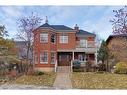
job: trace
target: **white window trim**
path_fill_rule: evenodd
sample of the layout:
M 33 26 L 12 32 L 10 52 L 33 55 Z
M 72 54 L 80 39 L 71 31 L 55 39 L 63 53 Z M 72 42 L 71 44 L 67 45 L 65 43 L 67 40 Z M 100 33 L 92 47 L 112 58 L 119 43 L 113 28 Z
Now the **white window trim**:
M 56 52 L 55 51 L 51 51 L 51 53 L 55 53 L 55 61 L 53 62 L 51 62 L 51 64 L 55 64 L 56 60 Z
M 48 57 L 48 51 L 43 51 L 43 54 L 45 52 L 47 52 L 47 62 L 42 62 L 40 59 L 40 63 L 43 64 L 48 64 L 48 59 L 49 55 Z M 41 58 L 41 54 L 42 52 L 41 51 L 40 56 Z
M 44 32 L 45 33 L 40 33 L 40 43 L 48 43 L 48 33 Z M 44 35 L 42 34 L 47 34 L 47 41 L 42 41 L 41 39 L 41 35 Z
M 60 35 L 59 38 L 59 43 L 66 44 L 67 44 L 69 39 L 68 35 Z M 67 42 L 65 42 L 65 40 L 64 36 L 68 37 L 67 38 Z

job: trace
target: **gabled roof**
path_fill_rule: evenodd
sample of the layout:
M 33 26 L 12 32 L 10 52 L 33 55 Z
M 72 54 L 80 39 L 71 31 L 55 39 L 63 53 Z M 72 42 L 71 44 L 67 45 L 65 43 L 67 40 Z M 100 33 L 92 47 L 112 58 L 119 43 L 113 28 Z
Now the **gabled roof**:
M 39 27 L 42 28 L 52 28 L 56 30 L 66 30 L 63 32 L 70 32 L 70 31 L 75 32 L 76 30 L 64 25 L 50 25 L 47 23 L 44 24 Z M 79 30 L 76 32 L 76 36 L 82 37 L 87 36 L 97 36 L 94 34 L 83 30 Z M 59 31 L 57 32 L 61 32 L 63 31 Z M 66 31 L 67 29 L 68 31 Z
M 57 30 L 75 30 L 71 28 L 64 25 L 50 25 L 51 27 Z
M 44 24 L 39 27 L 44 27 L 42 28 L 47 27 L 48 27 L 52 28 L 56 30 L 75 30 L 71 28 L 64 25 L 50 25 L 47 23 Z
M 52 27 L 47 23 L 44 24 L 39 27 Z
M 97 36 L 94 34 L 83 30 L 79 30 L 76 34 L 78 36 L 85 36 L 83 35 L 88 36 Z

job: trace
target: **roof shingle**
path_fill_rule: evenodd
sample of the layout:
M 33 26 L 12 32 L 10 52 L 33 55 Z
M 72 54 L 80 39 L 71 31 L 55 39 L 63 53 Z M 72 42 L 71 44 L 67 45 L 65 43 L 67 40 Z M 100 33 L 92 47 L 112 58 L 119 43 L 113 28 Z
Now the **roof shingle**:
M 73 30 L 73 29 L 64 25 L 50 25 L 47 23 L 44 24 L 39 27 L 50 27 L 56 30 Z

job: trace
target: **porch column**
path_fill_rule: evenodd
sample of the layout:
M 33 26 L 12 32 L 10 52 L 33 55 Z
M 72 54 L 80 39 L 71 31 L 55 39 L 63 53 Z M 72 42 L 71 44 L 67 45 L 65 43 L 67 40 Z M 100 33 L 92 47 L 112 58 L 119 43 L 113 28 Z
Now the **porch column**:
M 97 64 L 97 51 L 95 54 L 95 64 Z
M 74 50 L 72 53 L 72 60 L 74 60 Z

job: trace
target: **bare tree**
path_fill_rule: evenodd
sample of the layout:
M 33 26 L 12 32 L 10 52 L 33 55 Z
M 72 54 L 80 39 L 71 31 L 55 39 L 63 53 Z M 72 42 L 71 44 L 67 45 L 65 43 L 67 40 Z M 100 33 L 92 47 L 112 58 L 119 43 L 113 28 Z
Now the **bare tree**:
M 0 36 L 1 38 L 5 36 L 8 36 L 8 34 L 4 25 L 0 25 Z
M 127 34 L 127 6 L 124 7 L 118 10 L 113 10 L 114 14 L 114 18 L 109 21 L 112 23 L 113 27 L 113 34 Z
M 113 44 L 112 45 L 112 50 L 113 48 L 112 52 L 110 51 L 113 56 L 118 57 L 116 58 L 121 60 L 124 56 L 125 57 L 127 58 L 126 56 L 127 52 L 127 48 L 126 50 L 127 46 L 127 6 L 125 6 L 122 8 L 117 10 L 113 10 L 114 16 L 110 21 L 112 23 L 113 31 L 114 36 L 115 35 L 119 35 L 121 36 L 116 36 L 115 38 L 117 42 L 117 45 Z M 121 42 L 122 39 L 122 44 Z
M 33 32 L 40 24 L 42 20 L 41 18 L 36 15 L 34 15 L 33 12 L 31 16 L 23 17 L 22 17 L 18 19 L 18 30 L 19 30 L 17 34 L 17 38 L 23 41 L 24 41 L 26 49 L 26 57 L 27 63 L 28 63 L 30 55 L 29 57 L 29 54 L 31 51 L 32 55 L 32 59 L 33 57 L 33 44 L 34 36 Z

